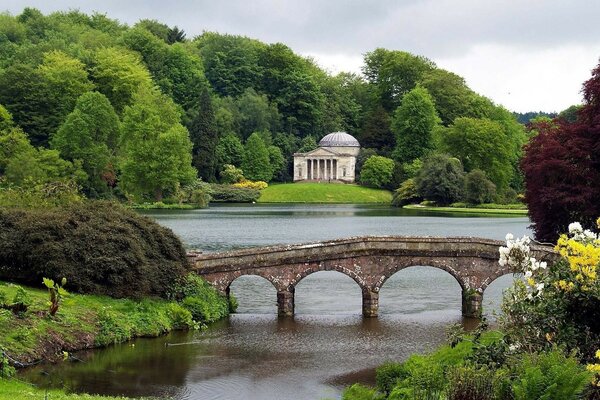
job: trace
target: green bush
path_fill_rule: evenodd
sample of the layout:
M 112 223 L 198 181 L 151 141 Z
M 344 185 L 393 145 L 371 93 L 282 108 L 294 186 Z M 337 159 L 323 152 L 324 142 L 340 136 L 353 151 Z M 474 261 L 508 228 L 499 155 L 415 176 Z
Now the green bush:
M 213 184 L 211 187 L 211 197 L 213 202 L 243 203 L 251 203 L 256 201 L 260 196 L 260 190 L 255 189 L 235 187 L 231 185 L 223 185 Z
M 394 160 L 384 157 L 375 155 L 368 158 L 362 167 L 360 175 L 360 182 L 366 185 L 376 187 L 383 187 L 391 181 L 394 170 Z
M 385 396 L 378 394 L 376 390 L 364 386 L 359 384 L 355 384 L 343 390 L 342 396 L 342 400 L 381 400 L 385 399 Z
M 417 203 L 422 200 L 417 191 L 416 185 L 413 179 L 406 179 L 401 185 L 393 194 L 392 203 L 393 206 L 400 207 L 412 203 Z
M 555 349 L 547 353 L 531 354 L 525 354 L 516 367 L 515 371 L 517 378 L 513 381 L 512 388 L 515 400 L 577 400 L 592 376 L 573 356 L 567 357 L 560 351 Z
M 203 279 L 195 274 L 191 273 L 179 280 L 173 286 L 169 295 L 172 299 L 181 300 L 182 306 L 190 312 L 194 321 L 206 323 L 215 321 L 229 315 L 230 311 L 235 305 L 231 304 L 225 296 L 219 293 L 216 289 Z
M 376 385 L 378 390 L 384 394 L 388 395 L 399 381 L 406 379 L 409 375 L 409 371 L 407 369 L 404 364 L 400 363 L 389 362 L 382 365 L 376 369 Z
M 0 278 L 27 283 L 38 287 L 44 277 L 66 277 L 69 283 L 69 290 L 82 293 L 103 294 L 115 297 L 165 296 L 168 289 L 176 279 L 184 275 L 189 269 L 185 251 L 181 243 L 171 230 L 161 226 L 149 218 L 142 216 L 115 203 L 95 201 L 44 210 L 0 209 Z
M 449 370 L 447 374 L 448 383 L 447 396 L 447 400 L 495 400 L 495 392 L 494 387 L 495 375 L 492 370 L 484 369 L 477 369 L 471 366 L 466 367 L 457 367 Z

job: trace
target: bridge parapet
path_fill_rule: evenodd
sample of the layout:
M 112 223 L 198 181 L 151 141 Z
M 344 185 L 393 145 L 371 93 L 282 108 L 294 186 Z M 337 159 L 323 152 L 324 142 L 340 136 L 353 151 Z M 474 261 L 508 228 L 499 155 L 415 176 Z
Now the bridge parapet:
M 379 290 L 388 278 L 401 269 L 412 266 L 429 266 L 445 270 L 457 280 L 463 291 L 463 315 L 478 316 L 481 312 L 481 299 L 484 290 L 494 279 L 511 272 L 498 264 L 498 248 L 505 243 L 497 240 L 471 237 L 439 237 L 367 236 L 304 244 L 251 248 L 218 253 L 194 254 L 194 270 L 222 292 L 228 294 L 231 282 L 241 275 L 259 275 L 270 281 L 277 290 L 280 315 L 292 315 L 294 311 L 294 288 L 300 280 L 314 272 L 333 270 L 346 274 L 356 281 L 363 293 L 363 315 L 368 316 L 377 316 Z M 550 260 L 557 257 L 551 247 L 532 246 L 534 256 L 541 260 Z

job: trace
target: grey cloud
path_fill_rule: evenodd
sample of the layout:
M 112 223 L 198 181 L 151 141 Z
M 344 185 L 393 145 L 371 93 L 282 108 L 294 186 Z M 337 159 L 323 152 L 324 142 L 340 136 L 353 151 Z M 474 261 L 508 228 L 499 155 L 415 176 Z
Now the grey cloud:
M 46 12 L 76 8 L 86 12 L 98 11 L 131 24 L 142 18 L 154 18 L 184 29 L 190 37 L 207 30 L 247 35 L 268 42 L 284 42 L 298 52 L 331 53 L 356 55 L 380 47 L 406 50 L 433 58 L 459 56 L 478 44 L 498 44 L 536 49 L 572 44 L 597 43 L 600 39 L 600 0 L 526 0 L 410 0 L 396 1 L 388 0 L 372 1 L 350 0 L 306 0 L 284 1 L 272 0 L 170 1 L 114 0 L 92 1 L 58 0 L 51 2 L 44 0 L 31 0 L 27 4 Z M 8 0 L 0 2 L 0 8 L 18 14 L 25 5 L 23 1 Z

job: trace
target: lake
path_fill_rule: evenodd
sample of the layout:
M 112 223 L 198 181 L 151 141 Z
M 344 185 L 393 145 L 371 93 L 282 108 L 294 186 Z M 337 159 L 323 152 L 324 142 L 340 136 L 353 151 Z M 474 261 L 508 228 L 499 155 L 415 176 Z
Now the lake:
M 249 276 L 241 277 L 232 284 L 232 292 L 239 301 L 238 312 L 200 332 L 179 332 L 156 339 L 139 339 L 134 342 L 76 354 L 83 361 L 53 366 L 43 366 L 23 372 L 23 377 L 38 383 L 54 386 L 65 384 L 74 391 L 131 396 L 170 396 L 176 399 L 309 399 L 338 398 L 344 386 L 354 382 L 374 383 L 374 367 L 388 360 L 401 361 L 413 353 L 431 350 L 443 343 L 448 326 L 459 323 L 470 329 L 478 322 L 461 317 L 461 290 L 455 279 L 446 272 L 423 266 L 415 266 L 399 272 L 387 281 L 380 292 L 379 319 L 363 319 L 361 315 L 361 291 L 351 278 L 336 272 L 320 272 L 310 275 L 298 284 L 295 291 L 296 313 L 294 318 L 276 318 L 276 291 L 265 279 Z M 496 217 L 397 209 L 384 206 L 340 205 L 249 205 L 214 205 L 210 209 L 189 211 L 161 210 L 143 212 L 178 234 L 187 248 L 211 252 L 248 247 L 316 241 L 363 235 L 455 236 L 475 236 L 502 240 L 508 231 L 516 236 L 531 234 L 527 217 Z M 498 309 L 503 289 L 511 284 L 512 276 L 504 276 L 492 283 L 484 293 L 484 311 L 491 319 Z

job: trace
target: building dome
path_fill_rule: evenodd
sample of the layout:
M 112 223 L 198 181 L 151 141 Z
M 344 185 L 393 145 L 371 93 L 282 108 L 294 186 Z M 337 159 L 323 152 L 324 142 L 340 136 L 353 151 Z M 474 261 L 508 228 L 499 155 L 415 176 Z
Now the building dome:
M 319 143 L 319 147 L 360 147 L 360 145 L 356 138 L 350 135 L 345 132 L 334 132 L 327 135 L 321 139 Z

